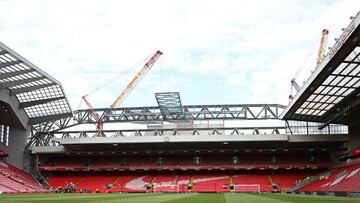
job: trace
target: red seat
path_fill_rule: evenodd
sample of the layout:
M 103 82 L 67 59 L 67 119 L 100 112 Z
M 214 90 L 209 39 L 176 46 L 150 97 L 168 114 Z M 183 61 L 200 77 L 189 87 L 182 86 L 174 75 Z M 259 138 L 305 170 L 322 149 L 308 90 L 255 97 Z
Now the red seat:
M 1 185 L 0 191 L 10 193 L 25 193 L 42 192 L 46 192 L 47 190 L 37 183 L 33 177 L 29 174 L 15 167 L 10 164 L 4 162 L 0 162 L 0 187 Z
M 345 191 L 360 192 L 360 163 L 359 165 L 347 166 L 348 167 L 339 168 L 335 170 L 329 171 L 325 173 L 318 177 L 318 179 L 298 189 L 298 191 Z

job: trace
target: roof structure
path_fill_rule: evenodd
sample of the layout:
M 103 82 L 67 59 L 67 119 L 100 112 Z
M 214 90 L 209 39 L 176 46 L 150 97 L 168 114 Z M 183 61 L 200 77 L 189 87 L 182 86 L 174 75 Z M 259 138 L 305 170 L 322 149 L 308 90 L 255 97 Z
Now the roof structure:
M 331 123 L 346 124 L 348 125 L 355 121 L 349 117 L 357 111 L 360 101 L 358 96 L 360 92 L 360 16 L 360 12 L 352 20 L 350 24 L 344 31 L 321 63 L 316 68 L 312 75 L 305 83 L 301 89 L 292 101 L 283 112 L 282 118 L 288 120 L 293 120 L 308 121 L 324 123 L 320 128 Z
M 155 93 L 155 95 L 159 108 L 163 115 L 165 115 L 168 113 L 173 114 L 182 113 L 183 111 L 183 109 L 181 101 L 179 92 L 162 92 L 160 93 Z
M 23 109 L 26 113 L 29 119 L 29 123 L 38 123 L 43 122 L 54 117 L 69 115 L 71 115 L 71 108 L 66 97 L 60 82 L 59 82 L 27 60 L 2 43 L 0 41 L 0 90 L 8 89 L 10 96 L 15 96 L 19 103 L 19 109 Z

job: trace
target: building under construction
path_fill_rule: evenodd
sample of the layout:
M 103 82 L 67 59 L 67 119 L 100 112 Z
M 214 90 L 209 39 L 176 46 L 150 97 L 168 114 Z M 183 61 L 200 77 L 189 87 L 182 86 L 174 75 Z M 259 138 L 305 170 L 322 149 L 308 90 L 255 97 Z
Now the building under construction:
M 71 191 L 92 192 L 255 192 L 309 192 L 344 194 L 348 195 L 360 192 L 360 28 L 359 13 L 350 23 L 327 54 L 323 57 L 327 31 L 323 31 L 317 66 L 310 78 L 301 87 L 292 79 L 292 83 L 298 91 L 292 96 L 290 104 L 229 104 L 195 105 L 183 104 L 179 92 L 161 92 L 155 94 L 157 106 L 118 107 L 118 105 L 130 92 L 161 55 L 160 51 L 155 53 L 109 108 L 94 108 L 84 95 L 83 98 L 89 109 L 72 110 L 66 97 L 65 91 L 60 82 L 4 44 L 0 44 L 0 191 L 8 193 L 42 192 L 60 190 L 70 186 Z M 125 128 L 113 127 L 120 123 L 130 126 L 141 124 L 139 128 Z M 228 121 L 235 121 L 236 125 L 229 125 Z M 247 121 L 253 125 L 244 125 Z

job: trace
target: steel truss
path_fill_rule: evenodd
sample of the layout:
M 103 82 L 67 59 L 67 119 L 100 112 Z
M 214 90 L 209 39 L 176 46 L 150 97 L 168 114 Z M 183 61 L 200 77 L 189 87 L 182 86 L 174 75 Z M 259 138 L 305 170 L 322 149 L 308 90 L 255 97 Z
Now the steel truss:
M 183 112 L 169 112 L 165 113 L 161 111 L 159 107 L 143 107 L 113 108 L 89 109 L 74 111 L 73 115 L 60 118 L 33 125 L 31 135 L 29 138 L 26 148 L 33 146 L 52 145 L 51 141 L 54 137 L 60 131 L 77 125 L 86 124 L 109 123 L 122 123 L 126 122 L 145 123 L 143 124 L 152 123 L 172 122 L 179 123 L 183 122 L 186 123 L 198 120 L 264 120 L 271 119 L 280 120 L 280 115 L 287 106 L 276 104 L 240 104 L 236 105 L 189 105 L 183 106 Z M 97 120 L 92 112 L 97 112 L 100 116 L 100 120 Z M 82 134 L 87 133 L 84 130 Z
M 227 132 L 226 134 L 232 135 L 253 134 L 280 134 L 280 130 L 285 132 L 285 126 L 279 126 L 277 127 L 233 127 L 211 128 L 187 128 L 165 129 L 138 129 L 116 130 L 90 131 L 59 131 L 50 133 L 54 138 L 56 134 L 57 135 L 61 135 L 61 138 L 75 138 L 98 137 L 115 137 L 136 136 L 180 136 L 185 134 L 188 135 L 223 135 Z
M 332 123 L 335 123 L 340 119 L 349 115 L 350 114 L 352 109 L 356 107 L 360 104 L 360 98 L 358 97 L 357 97 L 351 101 L 346 105 L 343 108 L 339 109 L 334 113 L 329 115 L 325 118 L 325 122 L 318 127 L 319 131 L 323 129 Z M 354 119 L 355 121 L 353 122 L 357 122 L 359 121 Z

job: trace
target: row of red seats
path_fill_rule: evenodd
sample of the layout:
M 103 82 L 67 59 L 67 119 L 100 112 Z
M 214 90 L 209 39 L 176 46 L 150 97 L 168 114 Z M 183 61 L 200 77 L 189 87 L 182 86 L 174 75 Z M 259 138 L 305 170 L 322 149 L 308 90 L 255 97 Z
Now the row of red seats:
M 69 183 L 75 183 L 77 191 L 106 192 L 178 192 L 227 192 L 234 190 L 238 192 L 247 191 L 257 192 L 258 190 L 267 192 L 274 191 L 280 188 L 288 188 L 294 185 L 296 180 L 304 178 L 310 174 L 299 172 L 292 172 L 276 173 L 263 171 L 257 172 L 237 173 L 231 174 L 224 172 L 220 173 L 202 172 L 197 172 L 193 174 L 187 173 L 169 173 L 157 174 L 135 173 L 123 173 L 119 174 L 115 173 L 102 174 L 100 173 L 81 175 L 55 175 L 48 178 L 48 182 L 51 184 L 53 189 L 57 189 Z M 273 187 L 272 183 L 276 183 L 277 187 Z M 188 188 L 189 184 L 194 187 Z M 232 184 L 234 187 L 230 188 Z
M 205 166 L 239 165 L 295 165 L 318 164 L 332 164 L 331 160 L 329 156 L 324 154 L 313 155 L 305 154 L 296 154 L 292 155 L 280 154 L 275 156 L 271 155 L 255 155 L 227 156 L 223 155 L 213 156 L 165 156 L 161 157 L 147 156 L 134 156 L 118 157 L 114 156 L 94 157 L 78 157 L 74 156 L 70 157 L 58 157 L 48 160 L 40 159 L 39 166 L 44 168 L 57 167 L 76 167 L 99 166 L 176 166 L 190 166 L 194 165 Z
M 332 191 L 345 191 L 360 192 L 360 164 L 348 166 L 329 171 L 318 176 L 316 180 L 298 189 L 298 191 L 324 191 L 328 192 Z
M 45 189 L 35 181 L 33 177 L 29 174 L 15 167 L 10 164 L 4 162 L 0 162 L 0 191 L 4 193 L 27 193 L 42 192 L 46 192 L 46 189 Z

